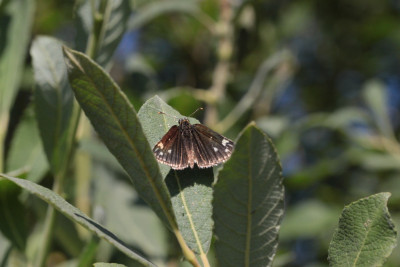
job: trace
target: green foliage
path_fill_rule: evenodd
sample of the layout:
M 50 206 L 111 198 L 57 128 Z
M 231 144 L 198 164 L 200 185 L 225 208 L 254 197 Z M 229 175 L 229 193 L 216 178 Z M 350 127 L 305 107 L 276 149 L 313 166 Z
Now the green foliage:
M 13 182 L 26 190 L 42 199 L 60 211 L 60 212 L 74 221 L 94 232 L 100 237 L 106 240 L 111 243 L 117 248 L 130 257 L 136 260 L 145 266 L 154 266 L 153 264 L 142 257 L 130 249 L 120 240 L 112 233 L 88 217 L 79 210 L 70 204 L 66 202 L 63 198 L 56 194 L 52 191 L 46 188 L 29 181 L 1 174 L 1 177 Z
M 396 1 L 291 1 L 139 0 L 76 0 L 74 4 L 68 1 L 0 0 L 0 266 L 45 266 L 56 261 L 57 266 L 226 266 L 363 266 L 400 266 L 400 248 L 395 225 L 400 223 L 400 168 L 399 115 L 400 95 L 398 26 L 400 22 Z M 203 124 L 238 142 L 229 161 L 213 168 L 175 171 L 156 161 L 151 149 L 178 119 L 200 107 L 204 107 L 190 122 Z
M 23 116 L 21 121 L 18 125 L 13 139 L 10 146 L 9 155 L 6 162 L 6 171 L 20 171 L 26 173 L 26 179 L 35 182 L 39 182 L 48 170 L 49 168 L 48 164 L 40 139 L 39 133 L 33 111 L 33 108 L 28 107 Z
M 170 194 L 173 207 L 178 226 L 185 240 L 190 248 L 198 254 L 204 254 L 208 252 L 211 243 L 212 233 L 212 224 L 211 216 L 212 208 L 211 204 L 212 192 L 211 185 L 214 179 L 214 175 L 212 169 L 205 169 L 174 171 L 167 166 L 159 163 L 160 170 L 163 175 Z M 138 115 L 142 123 L 145 134 L 149 141 L 151 148 L 155 145 L 169 129 L 172 125 L 176 124 L 178 118 L 182 118 L 182 115 L 177 112 L 156 95 L 147 101 L 140 109 Z M 198 123 L 197 119 L 190 118 L 191 123 Z M 159 115 L 157 111 L 166 113 Z
M 126 243 L 131 245 L 143 252 L 157 265 L 162 264 L 162 259 L 167 257 L 167 249 L 169 245 L 165 229 L 155 213 L 145 205 L 143 203 L 136 191 L 132 190 L 132 186 L 127 185 L 127 179 L 119 180 L 115 180 L 115 174 L 110 167 L 106 167 L 103 163 L 95 163 L 93 174 L 96 178 L 93 202 L 94 201 L 103 211 L 106 216 L 101 222 L 106 228 L 112 230 L 113 233 Z
M 339 225 L 332 239 L 329 249 L 329 256 L 330 266 L 382 266 L 397 244 L 397 234 L 386 205 L 391 193 L 380 193 L 357 201 L 352 203 L 344 209 L 339 221 Z
M 222 266 L 271 266 L 278 243 L 278 233 L 283 213 L 284 190 L 282 183 L 281 167 L 275 149 L 267 136 L 254 125 L 248 125 L 241 134 L 236 145 L 234 153 L 218 176 L 218 181 L 215 187 L 213 206 L 214 206 L 213 218 L 215 222 L 216 246 L 217 258 Z
M 212 168 L 206 169 L 198 169 L 194 170 L 188 169 L 179 171 L 171 170 L 165 180 L 165 182 L 170 192 L 173 206 L 179 228 L 184 238 L 188 245 L 196 254 L 202 255 L 206 255 L 211 245 L 213 222 L 211 218 L 212 212 L 212 207 L 211 203 L 212 197 L 212 183 L 214 179 Z
M 0 21 L 0 27 L 2 30 L 0 34 L 0 74 L 0 113 L 2 121 L 5 112 L 8 112 L 16 94 L 20 82 L 23 69 L 23 64 L 27 50 L 34 10 L 35 2 L 28 0 L 17 0 L 4 3 L 4 9 L 2 10 L 2 18 Z
M 73 130 L 74 126 L 71 119 L 73 110 L 73 94 L 68 79 L 60 42 L 54 39 L 47 37 L 37 37 L 33 43 L 31 49 L 36 84 L 35 95 L 35 109 L 37 116 L 39 129 L 43 143 L 44 148 L 53 173 L 57 174 L 66 162 L 69 156 L 69 151 L 71 147 Z
M 0 26 L 1 30 L 0 35 L 0 106 L 0 171 L 4 171 L 3 163 L 4 145 L 4 140 L 6 136 L 9 119 L 9 111 L 16 95 L 21 78 L 23 69 L 23 64 L 27 49 L 35 5 L 34 1 L 24 0 L 19 0 L 15 1 L 7 2 L 2 3 L 0 10 Z
M 92 5 L 91 1 L 86 0 L 81 2 L 76 12 L 77 18 L 77 25 L 78 33 L 76 37 L 76 43 L 78 51 L 85 51 L 88 46 L 92 46 L 95 43 L 100 45 L 93 47 L 94 58 L 101 66 L 105 67 L 109 66 L 112 57 L 123 35 L 126 31 L 126 24 L 131 12 L 129 2 L 128 0 L 101 1 L 97 1 L 101 10 L 97 11 L 92 9 Z M 92 20 L 92 14 L 98 12 L 102 14 L 101 19 Z M 92 31 L 95 26 L 98 34 L 96 37 Z
M 4 161 L 5 149 L 5 142 L 10 115 L 10 110 L 18 91 L 24 67 L 24 61 L 27 50 L 33 17 L 35 5 L 34 1 L 24 0 L 19 0 L 15 1 L 2 1 L 0 4 L 0 103 L 0 173 L 5 171 Z M 24 250 L 26 245 L 28 234 L 28 226 L 25 222 L 24 217 L 26 213 L 26 208 L 20 200 L 19 197 L 20 190 L 13 185 L 6 181 L 0 180 L 0 205 L 1 211 L 0 228 L 4 236 L 8 238 L 11 244 L 20 250 Z M 14 166 L 22 167 L 23 163 L 19 163 L 13 162 Z M 13 149 L 13 157 L 18 153 Z

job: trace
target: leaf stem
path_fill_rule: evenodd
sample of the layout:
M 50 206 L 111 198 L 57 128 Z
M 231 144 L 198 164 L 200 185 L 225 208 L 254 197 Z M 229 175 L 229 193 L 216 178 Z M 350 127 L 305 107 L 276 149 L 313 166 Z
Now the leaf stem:
M 55 223 L 56 213 L 55 209 L 51 206 L 49 204 L 47 211 L 44 223 L 43 229 L 41 246 L 39 246 L 38 255 L 35 261 L 35 262 L 34 266 L 38 267 L 45 266 L 46 257 L 52 240 L 53 232 Z M 62 184 L 63 178 L 62 176 L 56 177 L 55 176 L 54 184 L 52 190 L 57 193 L 60 194 L 61 191 L 62 193 Z
M 203 253 L 203 254 L 200 255 L 201 261 L 202 259 L 203 265 L 205 267 L 210 267 L 210 264 L 208 260 L 207 255 Z
M 198 234 L 195 228 L 191 213 L 188 208 L 187 203 L 184 192 L 182 191 L 182 187 L 180 183 L 179 178 L 176 172 L 177 171 L 174 172 L 177 185 L 179 189 L 180 193 L 181 200 L 184 206 L 187 217 L 191 226 L 192 231 L 196 241 L 199 250 L 201 261 L 202 259 L 203 265 L 205 267 L 210 266 L 207 258 L 206 255 L 203 250 Z
M 103 0 L 100 2 L 100 6 L 98 10 L 96 8 L 96 2 L 95 0 L 91 0 L 92 17 L 93 25 L 92 30 L 88 39 L 87 47 L 86 49 L 86 53 L 90 58 L 94 59 L 97 55 L 100 44 L 101 34 L 102 34 L 102 30 L 104 19 L 104 12 L 106 8 L 107 4 L 107 0 Z
M 217 36 L 218 40 L 217 52 L 218 56 L 218 62 L 214 70 L 212 84 L 209 90 L 214 97 L 214 101 L 208 104 L 205 115 L 205 123 L 212 127 L 216 124 L 218 118 L 217 103 L 224 97 L 229 75 L 229 67 L 233 49 L 233 25 L 232 27 L 233 9 L 229 0 L 221 0 L 220 17 L 219 21 L 216 25 L 216 30 L 214 31 Z
M 200 267 L 200 265 L 196 258 L 195 254 L 194 253 L 187 245 L 183 237 L 178 229 L 176 228 L 177 229 L 173 229 L 173 231 L 176 237 L 178 242 L 181 247 L 183 254 L 188 261 L 194 266 L 196 267 Z

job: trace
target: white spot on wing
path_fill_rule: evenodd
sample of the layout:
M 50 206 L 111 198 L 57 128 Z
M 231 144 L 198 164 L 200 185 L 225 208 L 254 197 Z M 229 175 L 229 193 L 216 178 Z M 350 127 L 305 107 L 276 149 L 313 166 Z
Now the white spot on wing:
M 229 148 L 228 150 L 226 147 L 225 152 L 229 152 Z M 161 153 L 162 153 L 162 152 L 161 151 Z
M 213 148 L 216 153 L 218 150 L 218 148 L 214 147 Z
M 224 146 L 228 145 L 226 144 L 229 143 L 229 141 L 227 139 L 223 139 L 222 141 L 222 145 Z
M 170 148 L 167 152 L 170 154 L 171 154 L 172 150 Z
M 163 154 L 163 152 L 160 152 L 159 155 L 162 156 Z

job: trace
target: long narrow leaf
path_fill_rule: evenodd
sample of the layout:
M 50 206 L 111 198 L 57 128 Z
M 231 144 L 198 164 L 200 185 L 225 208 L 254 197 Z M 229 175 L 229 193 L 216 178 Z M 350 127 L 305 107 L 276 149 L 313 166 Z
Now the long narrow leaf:
M 6 112 L 8 112 L 16 94 L 23 69 L 23 66 L 26 54 L 26 50 L 29 40 L 30 32 L 32 25 L 35 3 L 35 1 L 29 0 L 14 0 L 6 5 L 0 17 L 0 99 L 0 115 Z
M 44 37 L 37 37 L 34 41 L 31 50 L 36 85 L 35 94 L 35 109 L 41 137 L 47 157 L 54 174 L 56 174 L 67 159 L 72 140 L 71 135 L 71 130 L 73 126 L 70 122 L 73 109 L 73 96 L 72 91 L 69 85 L 66 68 L 64 61 L 60 42 L 55 39 L 42 36 Z
M 4 141 L 8 128 L 9 116 L 10 108 L 14 101 L 18 89 L 24 66 L 27 48 L 29 42 L 30 34 L 35 6 L 35 1 L 27 0 L 15 0 L 11 1 L 1 2 L 0 11 L 0 172 L 2 172 L 4 167 Z M 1 216 L 0 223 L 0 229 L 7 238 L 20 250 L 24 250 L 27 234 L 27 228 L 24 222 L 25 209 L 18 198 L 18 193 L 13 190 L 9 183 L 5 181 L 0 181 L 0 212 Z
M 283 202 L 284 196 L 280 163 L 274 147 L 268 137 L 251 123 L 242 133 L 237 143 L 231 159 L 226 162 L 222 171 L 220 171 L 214 193 L 214 211 L 215 233 L 217 238 L 216 245 L 217 258 L 222 266 L 271 266 L 277 247 L 278 233 L 283 213 Z
M 22 74 L 26 53 L 26 48 L 28 44 L 35 6 L 35 1 L 27 0 L 17 0 L 7 3 L 1 7 L 0 14 L 0 173 L 4 168 L 4 141 L 8 128 L 9 116 L 10 108 L 13 102 L 17 92 Z
M 80 224 L 101 238 L 102 238 L 109 242 L 117 248 L 122 252 L 131 258 L 139 262 L 145 266 L 155 266 L 150 262 L 145 259 L 130 249 L 112 233 L 90 218 L 85 215 L 78 209 L 67 202 L 61 197 L 52 191 L 46 188 L 36 184 L 27 180 L 17 178 L 1 174 L 0 173 L 0 176 L 14 183 L 40 198 L 57 209 L 63 214 L 75 222 Z
M 157 163 L 142 129 L 140 122 L 134 109 L 126 97 L 118 87 L 106 73 L 93 61 L 83 54 L 66 48 L 64 50 L 65 58 L 68 68 L 70 82 L 76 97 L 82 108 L 96 130 L 110 151 L 117 159 L 129 175 L 137 191 L 140 195 L 153 209 L 166 225 L 172 228 L 177 228 L 169 194 L 161 175 Z

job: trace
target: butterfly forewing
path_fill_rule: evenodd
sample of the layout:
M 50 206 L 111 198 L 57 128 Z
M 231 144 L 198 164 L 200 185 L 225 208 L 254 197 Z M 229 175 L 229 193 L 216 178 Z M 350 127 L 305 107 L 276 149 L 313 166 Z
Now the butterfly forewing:
M 227 160 L 231 155 L 235 144 L 230 140 L 201 124 L 190 124 L 189 119 L 181 119 L 179 122 L 179 126 L 174 125 L 170 129 L 154 147 L 153 151 L 158 161 L 162 163 L 170 166 L 174 169 L 183 169 L 189 167 L 193 168 L 196 163 L 201 168 L 206 168 L 214 166 Z
M 153 152 L 155 155 L 157 160 L 162 163 L 170 166 L 175 169 L 185 169 L 188 165 L 188 160 L 186 152 L 183 146 L 183 141 L 178 126 L 174 125 L 170 129 L 157 144 L 153 147 Z

